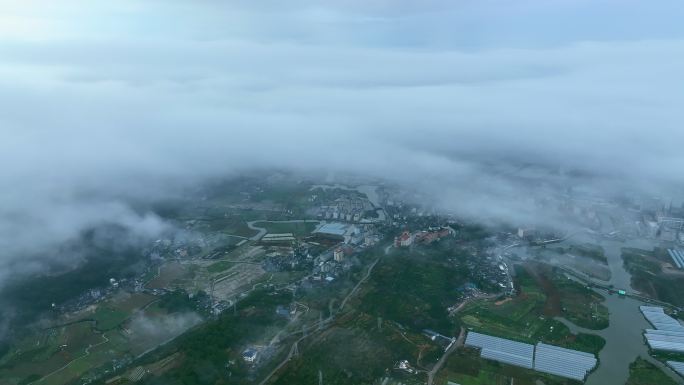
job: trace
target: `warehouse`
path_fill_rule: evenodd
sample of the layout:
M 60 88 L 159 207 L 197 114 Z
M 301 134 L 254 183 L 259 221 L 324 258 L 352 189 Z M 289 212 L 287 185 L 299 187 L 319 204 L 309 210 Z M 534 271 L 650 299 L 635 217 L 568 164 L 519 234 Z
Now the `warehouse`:
M 640 309 L 645 318 L 652 324 L 655 329 L 646 329 L 644 335 L 647 343 L 652 350 L 657 350 L 673 352 L 684 352 L 684 327 L 675 319 L 664 313 L 663 307 L 645 306 L 640 306 Z
M 567 349 L 541 343 L 536 344 L 534 363 L 534 370 L 563 377 L 582 381 L 586 376 L 597 364 L 597 360 L 593 354 Z
M 465 346 L 481 348 L 481 357 L 492 360 L 517 366 L 532 369 L 533 365 L 534 349 L 534 345 L 509 340 L 473 332 L 469 332 L 465 342 Z
M 675 319 L 664 313 L 663 307 L 645 306 L 640 306 L 640 309 L 645 318 L 652 324 L 654 328 L 659 330 L 680 331 L 684 331 L 684 327 Z
M 678 250 L 672 249 L 668 249 L 668 252 L 670 256 L 677 268 L 681 269 L 684 268 L 684 253 Z
M 670 361 L 666 361 L 667 365 L 672 368 L 675 372 L 682 376 L 684 376 L 684 362 Z

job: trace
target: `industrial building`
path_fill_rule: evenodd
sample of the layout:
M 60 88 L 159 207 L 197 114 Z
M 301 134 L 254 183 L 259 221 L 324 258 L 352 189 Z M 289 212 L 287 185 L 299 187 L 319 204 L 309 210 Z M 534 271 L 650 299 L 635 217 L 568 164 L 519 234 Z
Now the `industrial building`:
M 646 306 L 640 306 L 640 310 L 649 323 L 651 323 L 655 329 L 660 330 L 680 331 L 684 331 L 684 327 L 675 319 L 664 313 L 664 309 L 662 307 Z
M 318 228 L 313 232 L 322 234 L 331 235 L 342 237 L 345 235 L 348 226 L 344 224 L 340 223 L 324 223 Z
M 670 256 L 677 268 L 681 269 L 684 268 L 684 253 L 678 250 L 672 249 L 668 249 L 668 252 Z
M 684 362 L 670 361 L 666 361 L 667 365 L 672 368 L 675 372 L 682 376 L 684 376 Z
M 466 338 L 465 345 L 471 347 L 481 348 L 480 357 L 500 362 L 530 369 L 533 369 L 534 353 L 534 345 L 514 341 L 473 332 L 469 332 Z
M 567 378 L 583 381 L 586 376 L 597 364 L 597 360 L 593 354 L 563 348 L 545 344 L 540 342 L 536 346 L 534 360 L 534 370 Z
M 339 241 L 343 241 L 348 244 L 354 236 L 360 233 L 360 230 L 355 225 L 351 225 L 337 222 L 333 222 L 329 223 L 322 223 L 318 228 L 314 230 L 313 234 L 321 237 Z
M 644 335 L 647 343 L 651 349 L 655 350 L 675 352 L 684 352 L 684 327 L 675 319 L 664 313 L 663 307 L 645 306 L 640 306 L 641 312 L 648 321 L 656 329 L 646 329 Z
M 295 236 L 291 233 L 270 233 L 265 235 L 261 239 L 261 243 L 280 244 L 287 245 L 292 244 L 295 240 Z
M 540 343 L 533 345 L 496 337 L 473 332 L 469 332 L 466 338 L 465 346 L 479 348 L 481 357 L 487 359 L 525 368 L 566 378 L 583 381 L 589 372 L 597 366 L 597 359 L 593 354 Z

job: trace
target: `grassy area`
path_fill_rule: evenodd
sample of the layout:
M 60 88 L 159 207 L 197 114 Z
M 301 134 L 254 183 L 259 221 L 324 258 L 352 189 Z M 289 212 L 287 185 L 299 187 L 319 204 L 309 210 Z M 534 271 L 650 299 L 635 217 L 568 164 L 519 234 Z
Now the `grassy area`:
M 235 216 L 231 215 L 227 216 L 223 215 L 218 215 L 212 216 L 206 215 L 197 220 L 196 230 L 202 230 L 210 232 L 221 232 L 226 234 L 244 237 L 253 237 L 257 232 L 248 227 L 244 218 L 240 216 Z
M 167 288 L 173 285 L 177 284 L 190 275 L 187 266 L 182 265 L 179 263 L 172 262 L 170 263 L 166 263 L 159 268 L 159 274 L 153 279 L 146 284 L 147 287 L 153 289 L 160 289 Z
M 47 330 L 39 334 L 33 335 L 15 346 L 9 353 L 2 358 L 0 366 L 0 384 L 4 380 L 11 384 L 30 382 L 62 367 L 77 358 L 84 356 L 88 347 L 98 344 L 104 341 L 101 334 L 94 331 L 91 322 L 81 322 L 65 326 Z
M 579 245 L 573 245 L 568 248 L 567 251 L 569 253 L 593 259 L 607 265 L 607 258 L 604 251 L 602 247 L 598 245 L 587 243 Z
M 655 260 L 653 252 L 650 251 L 632 248 L 622 248 L 622 255 L 623 261 L 628 270 L 640 271 L 652 275 L 659 275 L 662 271 L 659 261 Z
M 240 302 L 234 315 L 232 311 L 225 312 L 218 318 L 188 332 L 169 344 L 159 349 L 154 353 L 147 356 L 135 364 L 147 364 L 155 362 L 176 353 L 182 357 L 176 366 L 157 377 L 149 377 L 142 383 L 153 384 L 216 384 L 250 384 L 250 366 L 245 364 L 240 356 L 246 345 L 267 345 L 274 334 L 284 326 L 287 321 L 275 314 L 275 306 L 289 303 L 292 299 L 292 294 L 286 291 L 277 293 L 265 291 L 256 291 Z M 234 362 L 229 367 L 225 366 L 230 362 Z
M 459 294 L 457 290 L 466 280 L 466 272 L 458 269 L 447 257 L 454 255 L 439 248 L 424 248 L 411 251 L 406 250 L 396 251 L 385 257 L 377 264 L 372 274 L 355 299 L 350 302 L 351 307 L 345 314 L 336 320 L 335 325 L 300 346 L 304 354 L 292 361 L 273 383 L 278 385 L 316 383 L 321 373 L 325 384 L 377 384 L 388 378 L 387 383 L 424 384 L 426 377 L 424 373 L 410 374 L 393 369 L 399 360 L 408 360 L 413 367 L 424 370 L 434 364 L 442 354 L 443 348 L 422 335 L 423 328 L 435 329 L 447 335 L 457 335 L 458 326 L 448 315 L 446 308 L 457 301 Z
M 117 327 L 125 321 L 128 317 L 129 313 L 119 310 L 108 307 L 100 306 L 95 312 L 92 318 L 96 321 L 96 327 L 98 330 L 105 331 L 113 329 Z
M 605 300 L 601 295 L 590 289 L 580 283 L 556 273 L 553 276 L 553 284 L 559 294 L 560 315 L 577 325 L 588 329 L 597 330 L 606 329 L 609 325 L 609 312 L 607 307 L 601 303 Z
M 18 279 L 10 277 L 4 282 L 0 294 L 4 301 L 4 309 L 13 309 L 11 318 L 8 312 L 0 312 L 0 322 L 15 333 L 21 332 L 23 328 L 40 318 L 51 318 L 55 316 L 52 310 L 51 303 L 62 304 L 91 289 L 101 288 L 108 285 L 109 278 L 130 278 L 143 271 L 145 265 L 139 249 L 120 240 L 133 236 L 126 230 L 120 228 L 104 226 L 84 233 L 79 239 L 68 243 L 46 255 L 49 259 L 59 260 L 63 258 L 62 254 L 83 256 L 83 262 L 77 267 L 63 274 L 48 275 L 26 279 Z
M 377 265 L 367 286 L 367 290 L 359 304 L 360 309 L 370 314 L 393 320 L 416 331 L 427 328 L 436 330 L 447 335 L 457 334 L 457 326 L 448 316 L 447 308 L 459 300 L 460 295 L 457 289 L 468 281 L 468 273 L 447 260 L 446 255 L 438 248 L 409 251 L 396 251 Z
M 677 383 L 660 369 L 653 364 L 640 357 L 637 360 L 630 364 L 630 375 L 626 385 L 673 385 Z
M 235 265 L 235 263 L 228 261 L 220 261 L 210 265 L 207 267 L 207 271 L 211 273 L 216 273 L 221 272 L 230 268 Z
M 421 263 L 419 255 L 415 261 L 408 261 L 406 256 L 398 256 L 398 259 L 387 257 L 379 264 L 368 282 L 332 326 L 312 335 L 299 345 L 300 356 L 292 359 L 284 370 L 273 380 L 273 384 L 291 384 L 316 383 L 321 371 L 325 384 L 373 384 L 383 377 L 398 378 L 405 384 L 424 384 L 425 375 L 411 375 L 392 370 L 397 361 L 406 359 L 413 365 L 434 363 L 442 349 L 420 333 L 403 327 L 391 317 L 392 306 L 375 312 L 379 298 L 376 288 L 386 286 L 387 281 L 398 278 L 393 275 L 398 267 L 407 263 L 422 276 L 409 301 L 423 301 L 434 295 L 445 297 L 453 288 L 450 283 L 444 290 L 439 283 L 427 284 L 430 280 L 451 282 L 448 274 L 454 271 L 439 272 L 444 262 Z M 283 359 L 295 337 L 275 346 L 274 356 L 255 372 L 239 356 L 247 345 L 267 345 L 273 335 L 282 329 L 286 321 L 275 314 L 275 306 L 292 302 L 291 292 L 271 293 L 265 290 L 252 293 L 239 303 L 237 316 L 227 311 L 218 319 L 195 329 L 136 364 L 144 365 L 148 361 L 155 362 L 172 354 L 179 354 L 178 364 L 159 376 L 146 379 L 147 384 L 245 384 L 258 382 L 258 378 Z M 336 282 L 298 295 L 298 301 L 304 302 L 311 308 L 310 313 L 302 314 L 308 323 L 318 319 L 319 312 L 327 314 L 331 298 L 340 299 L 363 274 L 363 268 L 349 273 L 353 277 L 350 282 L 341 277 Z M 408 324 L 415 313 L 413 309 L 406 313 L 397 301 L 399 319 Z M 442 304 L 440 318 L 448 318 Z M 391 290 L 408 290 L 404 287 L 395 287 Z M 374 255 L 361 255 L 362 260 Z M 387 263 L 387 270 L 379 269 Z M 330 287 L 339 285 L 335 291 Z
M 305 236 L 311 234 L 316 227 L 316 223 L 310 222 L 277 223 L 267 222 L 258 222 L 254 224 L 257 227 L 265 228 L 268 233 L 292 233 L 296 236 Z
M 75 380 L 90 371 L 116 359 L 121 359 L 129 350 L 129 342 L 119 329 L 132 313 L 154 300 L 155 297 L 141 293 L 131 294 L 120 291 L 105 303 L 99 305 L 97 309 L 91 314 L 84 315 L 82 321 L 33 333 L 14 345 L 10 352 L 0 359 L 0 384 L 10 384 L 27 383 L 46 376 L 40 383 L 47 385 L 60 385 Z
M 605 344 L 605 340 L 598 336 L 581 333 L 577 335 L 572 334 L 566 325 L 553 319 L 552 314 L 544 315 L 549 311 L 546 294 L 528 271 L 520 267 L 516 267 L 516 284 L 519 288 L 520 294 L 511 300 L 503 303 L 487 300 L 474 302 L 465 307 L 459 314 L 462 323 L 472 330 L 529 343 L 543 342 L 568 348 L 594 353 L 598 353 Z
M 655 299 L 670 303 L 676 306 L 684 306 L 684 277 L 666 274 L 662 271 L 660 263 L 652 251 L 629 248 L 622 249 L 622 257 L 626 268 L 632 275 L 632 286 L 641 292 L 646 294 Z
M 325 384 L 354 385 L 369 384 L 377 384 L 382 377 L 399 377 L 404 384 L 424 384 L 425 374 L 405 375 L 391 369 L 400 360 L 407 359 L 413 366 L 417 363 L 421 347 L 420 344 L 425 344 L 424 356 L 428 354 L 427 350 L 437 348 L 426 343 L 426 339 L 420 335 L 410 334 L 407 338 L 402 337 L 401 332 L 389 322 L 383 322 L 382 327 L 378 328 L 377 319 L 365 313 L 354 312 L 341 320 L 333 327 L 312 338 L 305 346 L 306 350 L 304 354 L 290 362 L 286 370 L 272 383 L 277 385 L 312 384 L 318 383 L 319 371 L 322 375 Z

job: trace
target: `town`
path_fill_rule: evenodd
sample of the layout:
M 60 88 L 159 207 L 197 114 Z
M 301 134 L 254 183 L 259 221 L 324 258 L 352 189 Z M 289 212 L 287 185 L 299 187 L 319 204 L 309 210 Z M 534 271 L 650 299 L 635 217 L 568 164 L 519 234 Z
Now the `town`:
M 534 224 L 484 226 L 460 220 L 457 215 L 403 199 L 407 193 L 388 185 L 323 185 L 305 181 L 281 184 L 247 180 L 230 187 L 231 191 L 210 191 L 197 204 L 180 204 L 169 218 L 179 229 L 142 247 L 145 264 L 135 275 L 112 276 L 67 301 L 51 303 L 49 310 L 55 317 L 39 331 L 33 330 L 3 357 L 0 374 L 10 384 L 88 384 L 95 383 L 118 384 L 151 381 L 194 368 L 187 366 L 195 352 L 190 341 L 223 326 L 244 331 L 237 335 L 226 334 L 222 371 L 217 378 L 238 383 L 288 383 L 288 378 L 310 377 L 324 381 L 336 370 L 325 359 L 324 344 L 335 343 L 341 351 L 353 356 L 366 337 L 374 340 L 373 354 L 384 357 L 370 366 L 372 370 L 359 378 L 363 364 L 352 361 L 343 365 L 353 378 L 385 384 L 442 384 L 508 378 L 537 379 L 546 384 L 565 384 L 601 376 L 600 354 L 611 346 L 599 333 L 609 325 L 609 304 L 613 295 L 659 305 L 676 315 L 682 305 L 657 292 L 632 289 L 630 280 L 620 279 L 612 265 L 623 256 L 609 256 L 608 244 L 635 239 L 666 245 L 656 256 L 667 279 L 681 279 L 684 211 L 656 200 L 639 207 L 583 197 L 560 196 L 556 208 L 575 224 L 572 229 L 556 229 Z M 678 370 L 676 356 L 662 356 L 655 347 L 645 370 Z M 583 362 L 581 367 L 568 371 L 552 363 L 559 360 Z M 483 360 L 476 373 L 461 363 Z M 518 368 L 525 371 L 504 370 L 491 361 Z M 572 331 L 576 324 L 597 333 Z M 637 349 L 649 350 L 642 342 Z M 32 360 L 23 359 L 31 351 Z

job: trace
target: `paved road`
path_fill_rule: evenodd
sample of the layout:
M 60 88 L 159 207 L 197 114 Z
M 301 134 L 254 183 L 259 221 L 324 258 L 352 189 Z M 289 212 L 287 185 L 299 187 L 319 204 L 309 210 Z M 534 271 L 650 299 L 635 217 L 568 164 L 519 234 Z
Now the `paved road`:
M 455 342 L 451 344 L 447 350 L 444 353 L 440 359 L 433 367 L 428 373 L 428 378 L 427 385 L 433 385 L 434 377 L 442 367 L 448 358 L 457 348 L 463 344 L 465 333 L 465 328 L 461 327 L 459 335 Z

